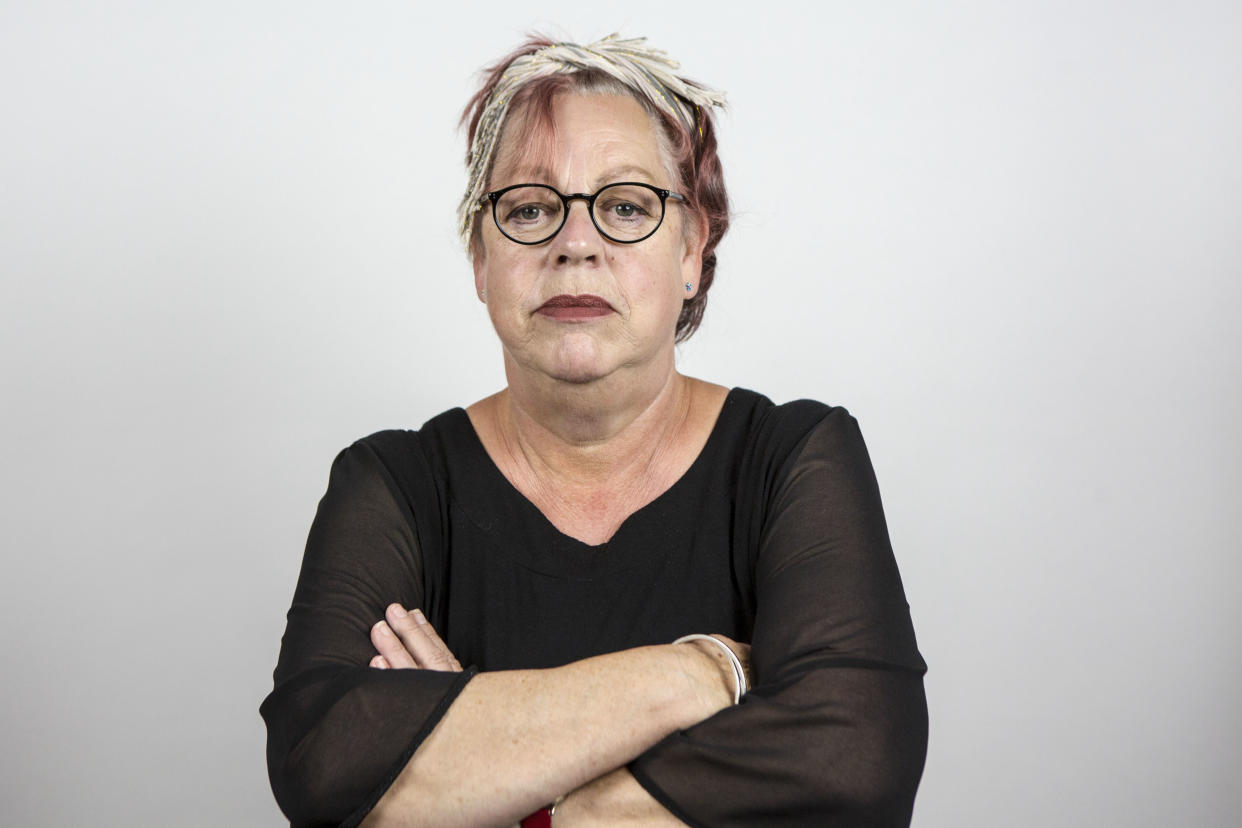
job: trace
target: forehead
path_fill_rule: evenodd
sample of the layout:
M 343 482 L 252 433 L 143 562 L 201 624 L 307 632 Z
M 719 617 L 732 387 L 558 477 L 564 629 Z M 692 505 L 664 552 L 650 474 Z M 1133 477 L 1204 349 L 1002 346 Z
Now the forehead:
M 620 176 L 663 184 L 669 166 L 659 139 L 657 122 L 639 102 L 626 95 L 590 93 L 559 93 L 541 106 L 537 101 L 509 114 L 499 143 L 491 177 L 492 188 L 523 181 L 569 186 L 568 178 L 589 179 L 592 186 L 616 180 Z

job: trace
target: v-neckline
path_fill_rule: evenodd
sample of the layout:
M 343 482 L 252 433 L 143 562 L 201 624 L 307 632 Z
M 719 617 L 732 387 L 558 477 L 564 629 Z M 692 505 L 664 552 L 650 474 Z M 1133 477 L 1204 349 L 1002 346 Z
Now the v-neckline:
M 534 515 L 539 526 L 564 543 L 589 551 L 603 551 L 620 536 L 626 528 L 642 515 L 659 509 L 662 504 L 676 496 L 708 461 L 720 439 L 735 397 L 741 389 L 734 387 L 728 391 L 705 442 L 697 455 L 684 472 L 668 487 L 654 498 L 625 517 L 611 536 L 601 544 L 588 544 L 558 528 L 535 503 L 517 488 L 503 472 L 487 450 L 465 409 L 458 407 L 451 411 L 460 420 L 460 425 L 478 464 L 506 496 L 520 504 L 522 509 Z

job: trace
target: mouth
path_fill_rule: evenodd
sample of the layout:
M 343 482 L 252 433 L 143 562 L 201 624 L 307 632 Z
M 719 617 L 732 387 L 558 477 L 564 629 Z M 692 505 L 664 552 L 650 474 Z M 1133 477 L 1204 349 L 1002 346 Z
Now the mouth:
M 547 318 L 565 321 L 570 320 L 596 318 L 613 313 L 613 308 L 607 301 L 598 296 L 586 294 L 579 295 L 559 295 L 551 298 L 538 308 L 536 313 Z

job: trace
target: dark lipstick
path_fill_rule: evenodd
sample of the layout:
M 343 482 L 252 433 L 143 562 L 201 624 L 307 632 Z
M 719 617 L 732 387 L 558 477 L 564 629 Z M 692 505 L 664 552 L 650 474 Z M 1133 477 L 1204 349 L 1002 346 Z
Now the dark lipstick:
M 602 298 L 594 295 L 582 294 L 578 295 L 560 295 L 550 298 L 536 312 L 546 317 L 561 320 L 566 320 L 596 318 L 611 313 L 613 310 L 610 304 Z

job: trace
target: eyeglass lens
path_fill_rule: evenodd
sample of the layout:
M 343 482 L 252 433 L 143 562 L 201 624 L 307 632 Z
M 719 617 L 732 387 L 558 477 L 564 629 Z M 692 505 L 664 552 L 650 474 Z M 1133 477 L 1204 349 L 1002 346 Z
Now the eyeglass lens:
M 653 233 L 662 221 L 664 208 L 658 193 L 652 189 L 632 184 L 614 184 L 604 188 L 596 195 L 592 208 L 592 217 L 597 228 L 608 238 L 622 242 L 638 241 Z M 538 243 L 554 236 L 563 225 L 565 205 L 557 191 L 544 185 L 526 185 L 509 190 L 497 197 L 494 214 L 498 226 L 507 236 L 524 243 Z

